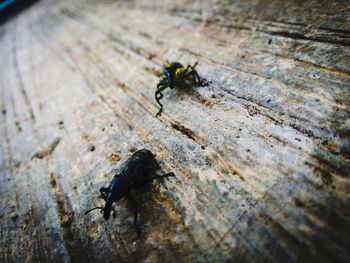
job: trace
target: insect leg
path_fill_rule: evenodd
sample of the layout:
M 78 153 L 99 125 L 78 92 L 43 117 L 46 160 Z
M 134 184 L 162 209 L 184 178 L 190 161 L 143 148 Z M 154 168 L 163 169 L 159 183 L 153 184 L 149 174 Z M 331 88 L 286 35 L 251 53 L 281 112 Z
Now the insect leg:
M 201 80 L 200 78 L 199 86 L 203 86 L 202 87 L 210 85 L 212 83 L 209 79 L 209 81 L 203 78 Z
M 163 109 L 163 105 L 160 101 L 163 97 L 162 91 L 168 87 L 168 84 L 164 83 L 163 84 L 162 82 L 157 85 L 157 91 L 155 93 L 155 98 L 157 102 L 160 106 L 160 108 L 157 114 L 156 113 L 156 117 L 160 116 Z
M 116 217 L 116 212 L 114 207 L 111 208 L 111 209 L 113 213 L 113 215 L 112 213 L 114 220 Z
M 156 115 L 156 117 L 160 116 L 163 109 L 163 105 L 164 104 L 160 103 L 160 99 L 164 96 L 163 95 L 160 91 L 157 90 L 155 93 L 155 97 L 157 102 L 160 106 L 160 108 Z
M 201 80 L 196 70 L 193 69 L 190 73 L 193 77 L 194 81 L 196 85 L 200 86 Z
M 193 66 L 189 65 L 186 67 L 192 70 L 195 70 L 195 68 L 198 64 L 198 61 L 196 61 Z
M 102 207 L 95 207 L 85 212 L 84 215 L 85 215 L 96 209 L 100 209 L 101 211 L 100 212 L 104 210 L 104 208 Z
M 185 73 L 184 74 L 185 79 L 187 77 L 192 77 L 193 81 L 196 85 L 199 85 L 201 81 L 201 80 L 197 72 L 193 67 L 189 65 L 186 69 Z
M 195 69 L 188 73 L 190 74 L 194 77 L 192 78 L 197 80 L 195 80 L 195 84 L 201 87 L 207 86 L 212 82 L 210 81 L 209 81 L 203 78 L 200 78 L 200 77 Z
M 203 78 L 201 79 L 198 73 L 195 69 L 196 65 L 197 67 L 198 62 L 194 62 L 196 63 L 193 66 L 189 65 L 187 66 L 186 73 L 187 71 L 186 75 L 192 75 L 193 79 L 195 84 L 199 86 L 207 86 L 212 82 L 207 80 Z M 190 71 L 187 70 L 190 69 Z
M 105 188 L 104 187 L 100 188 L 101 197 L 105 200 L 106 200 L 107 196 L 106 196 L 108 189 L 109 188 Z
M 136 229 L 138 236 L 140 236 L 140 229 L 137 223 L 138 214 L 138 210 L 137 203 L 135 199 L 130 192 L 127 196 L 127 198 L 130 202 L 134 209 L 134 219 L 133 223 Z
M 151 177 L 150 180 L 151 181 L 156 179 L 160 179 L 166 177 L 172 177 L 176 175 L 172 172 L 168 173 L 162 175 L 156 176 Z

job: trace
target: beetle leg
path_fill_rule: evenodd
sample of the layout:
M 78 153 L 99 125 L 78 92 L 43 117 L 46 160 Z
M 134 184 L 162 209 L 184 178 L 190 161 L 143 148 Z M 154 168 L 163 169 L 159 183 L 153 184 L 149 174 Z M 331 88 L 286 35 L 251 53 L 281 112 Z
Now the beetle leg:
M 157 85 L 157 90 L 158 88 L 158 87 L 163 86 L 169 85 L 168 84 L 168 80 L 166 79 L 161 79 Z
M 163 105 L 164 104 L 160 103 L 160 99 L 164 96 L 163 95 L 160 91 L 157 90 L 155 94 L 155 97 L 157 102 L 160 106 L 160 108 L 156 115 L 156 117 L 160 116 L 163 109 Z
M 85 212 L 84 215 L 85 215 L 96 209 L 100 209 L 101 211 L 99 212 L 103 213 L 104 208 L 102 207 L 95 207 Z
M 198 73 L 194 68 L 191 72 L 191 74 L 194 76 L 192 77 L 198 79 L 196 80 L 196 84 L 199 85 L 201 84 L 201 79 Z
M 194 81 L 197 86 L 200 86 L 201 80 L 197 72 L 198 71 L 193 70 L 189 73 L 193 76 Z
M 194 80 L 194 81 L 196 84 L 200 82 L 200 78 L 196 70 L 195 69 L 196 65 L 197 67 L 198 61 L 196 61 L 193 66 L 189 65 L 188 65 L 186 70 L 188 74 L 191 74 L 193 76 Z M 196 78 L 198 79 L 195 79 Z
M 116 217 L 116 212 L 114 207 L 111 208 L 111 209 L 113 213 L 113 215 L 112 213 L 114 220 Z
M 198 61 L 197 61 L 192 65 L 194 66 L 189 65 L 188 64 L 187 69 L 195 70 L 195 68 L 198 64 Z
M 210 85 L 212 83 L 209 79 L 209 81 L 203 78 L 201 80 L 200 78 L 199 86 L 203 87 L 206 86 Z
M 156 117 L 160 116 L 163 109 L 163 105 L 160 101 L 163 97 L 162 91 L 168 87 L 168 84 L 166 83 L 161 82 L 157 85 L 157 89 L 155 93 L 155 98 L 157 102 L 160 106 L 160 108 L 157 114 L 156 113 Z
M 198 62 L 194 62 L 196 63 L 193 66 L 189 65 L 187 66 L 186 73 L 187 71 L 186 75 L 192 75 L 193 79 L 195 84 L 199 86 L 207 86 L 212 82 L 200 77 L 198 73 L 195 69 L 196 65 L 197 67 Z M 187 70 L 190 69 L 190 71 Z
M 160 179 L 166 177 L 172 177 L 176 175 L 172 172 L 169 173 L 163 174 L 164 175 L 155 176 L 151 177 L 150 180 L 151 181 L 155 180 L 156 179 Z
M 200 78 L 200 77 L 197 72 L 197 71 L 194 70 L 188 73 L 193 76 L 194 81 L 196 85 L 202 87 L 207 86 L 212 82 L 210 81 L 209 81 L 203 78 Z
M 109 188 L 105 188 L 104 187 L 100 188 L 101 197 L 105 200 L 106 200 L 107 196 L 106 196 L 108 189 Z
M 134 209 L 134 219 L 133 223 L 136 229 L 138 236 L 140 236 L 140 229 L 137 223 L 138 214 L 138 210 L 137 203 L 135 199 L 130 192 L 127 196 L 127 197 Z
M 199 85 L 201 81 L 201 80 L 197 72 L 193 67 L 189 65 L 186 70 L 184 74 L 185 79 L 187 77 L 192 77 L 192 79 L 194 83 L 194 84 Z

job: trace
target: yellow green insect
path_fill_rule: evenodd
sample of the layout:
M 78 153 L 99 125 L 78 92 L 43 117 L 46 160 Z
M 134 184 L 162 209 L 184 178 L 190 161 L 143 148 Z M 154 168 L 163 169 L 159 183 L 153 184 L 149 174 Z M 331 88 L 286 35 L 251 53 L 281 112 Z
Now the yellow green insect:
M 173 62 L 167 64 L 163 69 L 162 75 L 160 80 L 157 85 L 157 89 L 155 93 L 155 98 L 157 102 L 160 106 L 160 108 L 156 116 L 157 117 L 161 115 L 163 109 L 163 105 L 160 101 L 163 96 L 162 92 L 167 88 L 173 89 L 176 86 L 181 87 L 186 86 L 186 81 L 192 81 L 197 86 L 206 86 L 211 83 L 205 79 L 200 77 L 195 68 L 198 63 L 196 62 L 193 66 L 189 65 L 185 68 L 181 63 L 177 62 Z

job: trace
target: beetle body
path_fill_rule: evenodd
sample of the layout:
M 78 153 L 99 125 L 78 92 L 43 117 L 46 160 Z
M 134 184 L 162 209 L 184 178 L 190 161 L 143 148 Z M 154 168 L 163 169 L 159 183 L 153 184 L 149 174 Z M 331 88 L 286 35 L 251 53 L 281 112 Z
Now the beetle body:
M 118 201 L 122 198 L 130 194 L 130 189 L 140 187 L 146 184 L 150 179 L 149 174 L 154 168 L 157 163 L 153 154 L 149 150 L 143 149 L 136 152 L 125 162 L 121 166 L 118 172 L 114 177 L 108 187 L 109 188 L 101 188 L 100 190 L 102 198 L 106 200 L 106 204 L 105 206 L 103 215 L 105 220 L 109 220 L 111 209 L 112 204 Z
M 100 188 L 101 196 L 106 202 L 104 207 L 96 207 L 85 212 L 86 214 L 96 209 L 100 209 L 105 220 L 109 220 L 111 211 L 113 211 L 113 215 L 115 218 L 115 211 L 112 206 L 114 202 L 116 202 L 125 197 L 131 202 L 135 209 L 134 220 L 134 224 L 137 225 L 137 214 L 138 214 L 136 201 L 132 195 L 132 189 L 140 188 L 156 179 L 175 175 L 171 173 L 159 176 L 150 176 L 153 171 L 158 168 L 158 164 L 153 154 L 149 150 L 143 149 L 137 151 L 121 165 L 118 171 L 107 188 L 104 187 Z
M 184 66 L 181 63 L 177 62 L 173 62 L 166 65 L 163 70 L 162 79 L 163 81 L 167 81 L 169 86 L 171 89 L 174 88 L 175 84 L 175 81 L 177 81 L 181 79 L 181 77 L 186 70 Z
M 182 86 L 186 85 L 186 82 L 191 81 L 197 86 L 206 86 L 211 83 L 205 79 L 201 78 L 195 69 L 197 61 L 193 66 L 189 65 L 185 68 L 181 63 L 177 62 L 173 62 L 166 65 L 163 69 L 161 79 L 157 85 L 157 89 L 155 93 L 155 98 L 157 102 L 160 106 L 160 108 L 156 116 L 160 116 L 163 108 L 163 104 L 159 102 L 163 96 L 162 92 L 168 87 L 172 89 L 176 86 L 182 87 Z

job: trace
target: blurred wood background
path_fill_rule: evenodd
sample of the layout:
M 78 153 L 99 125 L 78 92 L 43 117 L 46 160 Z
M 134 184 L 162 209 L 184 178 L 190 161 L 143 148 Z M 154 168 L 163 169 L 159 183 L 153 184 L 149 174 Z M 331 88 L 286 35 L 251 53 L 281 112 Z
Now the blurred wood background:
M 300 1 L 296 0 L 174 1 L 78 1 L 39 1 L 0 25 L 1 88 L 0 205 L 0 262 L 7 262 L 239 262 L 243 261 L 270 262 L 349 262 L 350 258 L 350 32 L 350 1 Z M 130 223 L 133 213 L 126 200 L 115 204 L 118 216 L 106 222 L 97 211 L 84 216 L 84 212 L 93 206 L 105 204 L 99 197 L 99 188 L 108 184 L 117 168 L 134 150 L 146 147 L 155 153 L 164 172 L 174 171 L 177 177 L 164 179 L 137 193 L 142 234 L 140 239 Z M 163 102 L 165 106 L 163 116 L 155 118 L 158 107 L 153 96 L 161 70 L 166 61 L 178 61 L 186 65 L 198 61 L 198 73 L 212 82 L 211 86 L 186 90 L 166 90 Z

